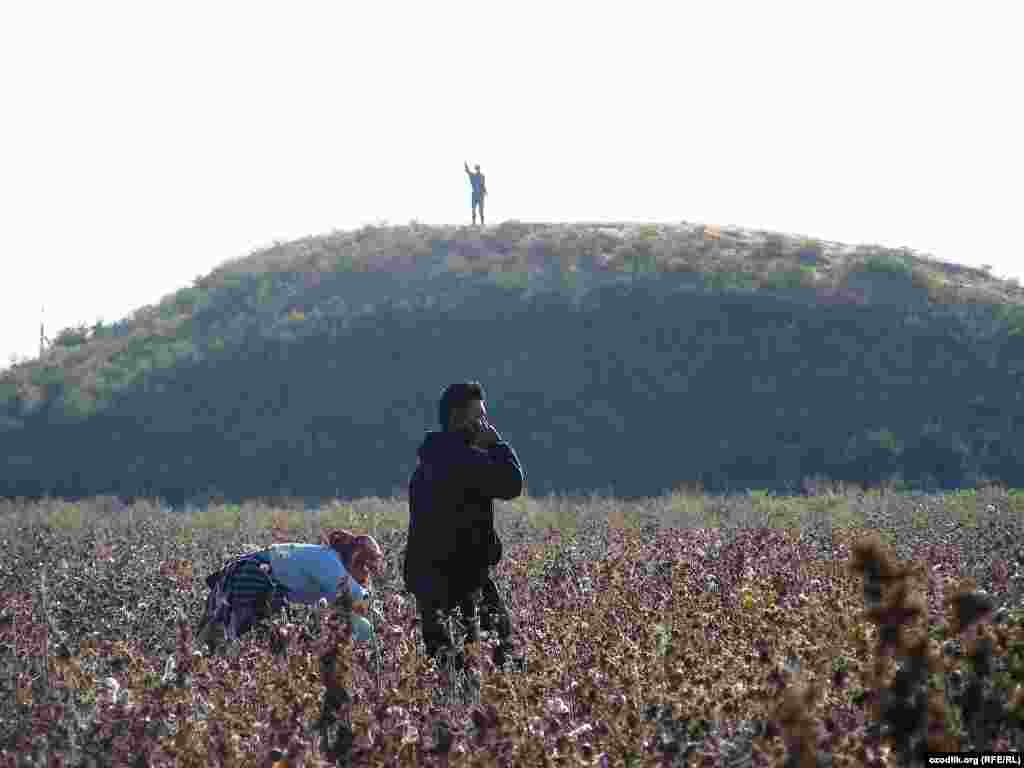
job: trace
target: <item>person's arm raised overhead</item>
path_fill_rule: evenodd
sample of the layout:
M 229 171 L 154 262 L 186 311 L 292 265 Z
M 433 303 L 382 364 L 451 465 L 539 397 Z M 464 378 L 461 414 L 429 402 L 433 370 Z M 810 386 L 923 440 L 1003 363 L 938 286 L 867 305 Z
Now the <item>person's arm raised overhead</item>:
M 519 496 L 522 492 L 525 481 L 525 473 L 514 450 L 502 440 L 496 429 L 490 424 L 486 424 L 476 441 L 476 447 L 469 448 L 462 478 L 465 487 L 477 491 L 486 497 L 510 500 Z
M 468 162 L 464 161 L 464 167 L 465 171 L 468 175 L 472 176 L 472 174 L 468 164 Z

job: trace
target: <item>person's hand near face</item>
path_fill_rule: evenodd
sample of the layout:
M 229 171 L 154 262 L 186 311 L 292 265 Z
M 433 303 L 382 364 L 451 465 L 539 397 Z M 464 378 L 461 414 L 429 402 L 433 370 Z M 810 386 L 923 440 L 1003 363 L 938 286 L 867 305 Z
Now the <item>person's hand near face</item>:
M 480 447 L 485 449 L 493 446 L 500 440 L 500 436 L 495 428 L 487 420 L 485 415 L 478 424 L 475 439 L 475 443 Z
M 481 400 L 472 400 L 463 411 L 453 418 L 453 429 L 461 430 L 466 434 L 467 442 L 472 445 L 485 449 L 491 447 L 501 439 L 496 429 L 489 423 L 485 405 Z

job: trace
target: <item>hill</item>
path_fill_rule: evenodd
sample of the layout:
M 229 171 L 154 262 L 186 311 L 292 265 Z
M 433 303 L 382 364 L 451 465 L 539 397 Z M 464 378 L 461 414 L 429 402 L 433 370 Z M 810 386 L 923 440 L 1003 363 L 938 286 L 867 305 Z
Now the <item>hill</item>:
M 935 489 L 994 481 L 1021 486 L 1020 375 L 1024 368 L 1024 293 L 1017 284 L 903 249 L 857 246 L 782 234 L 693 224 L 547 224 L 510 221 L 484 230 L 419 225 L 372 227 L 282 243 L 228 263 L 116 324 L 64 329 L 42 357 L 0 373 L 0 496 L 161 496 L 176 504 L 207 497 L 387 495 L 405 486 L 423 430 L 434 428 L 438 393 L 449 381 L 476 377 L 486 386 L 492 419 L 524 458 L 531 494 L 599 490 L 636 498 L 694 482 L 713 492 L 744 488 L 799 489 L 807 477 Z

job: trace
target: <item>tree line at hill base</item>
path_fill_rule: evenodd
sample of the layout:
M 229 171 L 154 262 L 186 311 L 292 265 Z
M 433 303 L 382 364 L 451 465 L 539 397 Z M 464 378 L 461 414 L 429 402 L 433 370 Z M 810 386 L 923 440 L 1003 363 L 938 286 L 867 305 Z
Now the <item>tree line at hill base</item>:
M 430 301 L 382 300 L 368 313 L 324 319 L 318 329 L 296 340 L 270 339 L 253 332 L 203 360 L 150 371 L 138 385 L 113 396 L 110 406 L 80 419 L 68 419 L 51 400 L 0 433 L 0 495 L 14 497 L 119 495 L 161 497 L 176 506 L 213 494 L 233 501 L 263 496 L 347 497 L 389 494 L 406 486 L 424 430 L 436 428 L 437 397 L 447 382 L 477 378 L 487 388 L 489 415 L 526 464 L 530 494 L 606 491 L 622 497 L 646 496 L 697 481 L 710 493 L 749 488 L 798 492 L 804 478 L 817 476 L 870 485 L 891 481 L 905 488 L 953 489 L 992 479 L 1014 487 L 1024 485 L 1019 374 L 1024 368 L 1024 337 L 1007 333 L 979 336 L 953 315 L 924 307 L 843 304 L 823 308 L 776 295 L 694 292 L 661 275 L 659 280 L 600 286 L 582 298 L 557 291 L 530 295 L 499 286 L 457 281 L 461 292 Z M 347 275 L 357 296 L 359 275 Z

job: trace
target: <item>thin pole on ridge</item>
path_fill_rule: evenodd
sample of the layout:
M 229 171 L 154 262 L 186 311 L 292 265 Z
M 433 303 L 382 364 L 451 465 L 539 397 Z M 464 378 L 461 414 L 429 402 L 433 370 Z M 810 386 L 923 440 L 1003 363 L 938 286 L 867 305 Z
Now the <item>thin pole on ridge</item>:
M 45 345 L 48 340 L 44 333 L 44 320 L 45 306 L 41 306 L 40 333 L 40 338 L 39 336 L 40 348 L 39 357 L 42 358 L 45 350 Z

